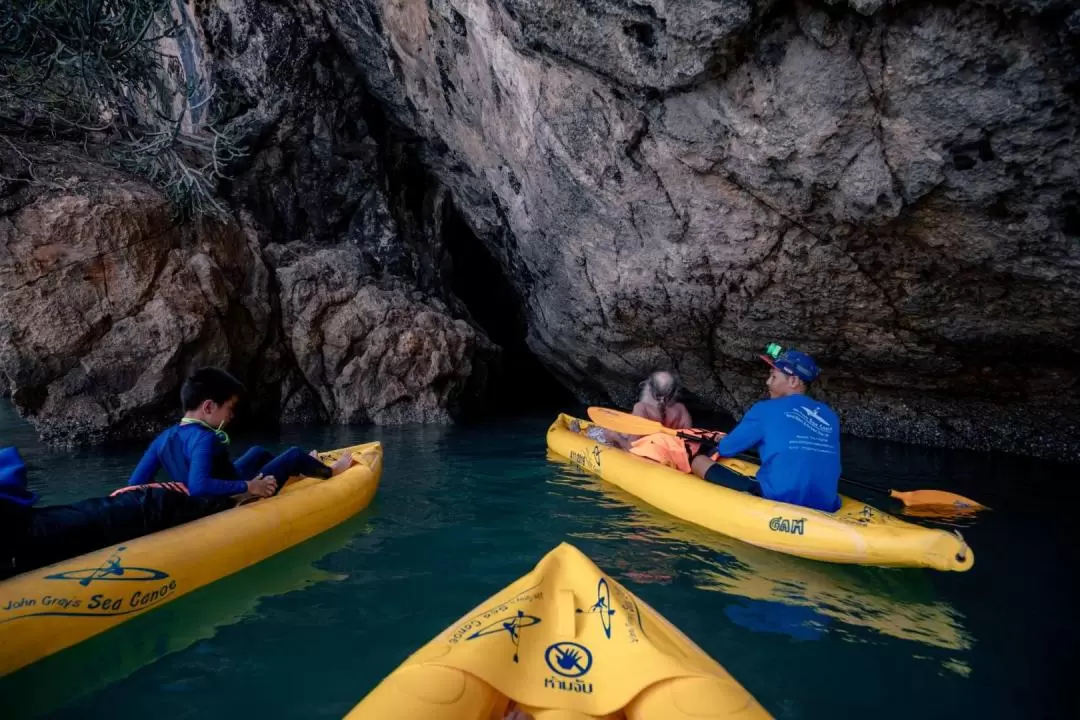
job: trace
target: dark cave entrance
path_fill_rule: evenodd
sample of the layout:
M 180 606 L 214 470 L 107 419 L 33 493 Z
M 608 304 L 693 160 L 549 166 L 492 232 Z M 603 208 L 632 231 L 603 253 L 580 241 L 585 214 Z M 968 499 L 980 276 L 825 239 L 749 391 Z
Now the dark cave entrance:
M 412 274 L 420 289 L 434 293 L 449 291 L 464 305 L 474 323 L 501 349 L 501 361 L 488 376 L 486 387 L 478 393 L 467 387 L 457 410 L 463 420 L 495 415 L 550 414 L 578 405 L 577 400 L 535 356 L 526 343 L 527 327 L 524 304 L 506 271 L 459 213 L 450 193 L 446 194 L 437 218 L 433 216 L 434 198 L 445 188 L 421 159 L 426 151 L 441 157 L 447 150 L 438 140 L 425 150 L 422 140 L 410 130 L 390 122 L 377 102 L 364 102 L 364 118 L 372 137 L 377 140 L 390 203 L 408 244 L 421 260 L 418 268 L 394 268 L 406 276 Z M 429 243 L 433 235 L 441 239 L 442 248 L 433 248 Z M 439 232 L 428 235 L 436 218 L 439 222 Z
M 491 340 L 503 349 L 500 370 L 493 374 L 487 394 L 487 408 L 495 414 L 510 414 L 555 412 L 577 404 L 576 399 L 550 372 L 531 351 L 526 343 L 527 328 L 522 299 L 507 277 L 505 271 L 461 217 L 450 201 L 444 205 L 443 222 L 443 237 L 452 265 L 449 281 L 450 289 L 464 303 L 475 322 L 483 329 Z

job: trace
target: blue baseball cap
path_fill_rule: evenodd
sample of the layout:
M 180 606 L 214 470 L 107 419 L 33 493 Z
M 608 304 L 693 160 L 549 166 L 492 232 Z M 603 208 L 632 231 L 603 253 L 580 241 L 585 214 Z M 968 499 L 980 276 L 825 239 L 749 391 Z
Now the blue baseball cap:
M 767 364 L 788 375 L 795 376 L 807 383 L 811 382 L 818 377 L 820 370 L 811 356 L 798 350 L 790 349 L 782 352 L 774 359 L 764 354 L 760 356 Z
M 28 507 L 34 504 L 38 500 L 38 495 L 26 490 L 26 473 L 25 464 L 17 449 L 13 447 L 0 448 L 0 500 L 7 500 Z

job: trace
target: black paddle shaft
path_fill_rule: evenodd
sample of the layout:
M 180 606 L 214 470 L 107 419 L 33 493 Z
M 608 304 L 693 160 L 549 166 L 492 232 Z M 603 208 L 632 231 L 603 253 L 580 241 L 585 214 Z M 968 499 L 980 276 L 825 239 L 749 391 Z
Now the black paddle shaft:
M 843 477 L 840 477 L 839 480 L 848 484 L 865 489 L 887 495 L 891 494 L 891 491 L 876 485 Z M 735 456 L 739 459 L 760 464 L 760 458 L 749 453 L 740 453 Z M 683 439 L 693 441 L 700 441 L 704 439 L 710 439 L 697 435 L 681 432 L 677 435 Z

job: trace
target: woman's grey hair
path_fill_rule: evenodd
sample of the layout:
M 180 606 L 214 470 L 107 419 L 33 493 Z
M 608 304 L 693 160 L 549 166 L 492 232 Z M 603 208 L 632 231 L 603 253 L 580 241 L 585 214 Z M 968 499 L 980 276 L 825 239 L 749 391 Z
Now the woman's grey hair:
M 641 391 L 640 400 L 644 402 L 655 402 L 661 405 L 666 406 L 674 402 L 681 388 L 681 384 L 678 375 L 669 371 L 655 371 L 641 385 Z

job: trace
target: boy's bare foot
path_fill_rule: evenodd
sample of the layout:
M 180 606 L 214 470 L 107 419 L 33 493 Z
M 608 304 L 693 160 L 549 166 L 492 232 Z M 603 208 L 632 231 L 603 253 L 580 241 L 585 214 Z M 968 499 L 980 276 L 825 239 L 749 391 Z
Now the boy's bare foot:
M 332 476 L 335 476 L 351 467 L 354 463 L 355 459 L 352 453 L 346 452 L 331 465 Z

